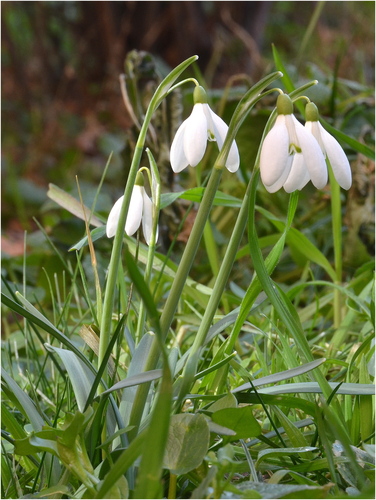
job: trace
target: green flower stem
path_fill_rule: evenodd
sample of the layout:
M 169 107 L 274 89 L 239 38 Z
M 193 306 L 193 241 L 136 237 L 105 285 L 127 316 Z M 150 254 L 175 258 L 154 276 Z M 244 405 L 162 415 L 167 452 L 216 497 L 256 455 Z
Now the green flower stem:
M 331 190 L 331 203 L 332 225 L 334 252 L 334 265 L 336 277 L 336 284 L 340 285 L 342 281 L 342 217 L 341 210 L 340 187 L 335 179 L 330 164 L 328 167 Z M 341 293 L 339 289 L 335 287 L 334 292 L 334 325 L 335 329 L 339 328 L 342 320 L 341 305 Z
M 144 147 L 149 126 L 154 112 L 168 93 L 175 81 L 184 70 L 197 59 L 197 56 L 192 56 L 176 67 L 161 83 L 156 90 L 149 104 L 139 135 L 136 145 L 124 193 L 124 197 L 119 217 L 118 227 L 116 232 L 111 255 L 105 292 L 100 332 L 100 338 L 98 358 L 98 366 L 100 366 L 105 355 L 110 337 L 112 313 L 119 265 L 121 259 L 121 255 L 126 218 L 130 202 L 132 192 Z M 106 382 L 108 380 L 107 373 L 103 373 L 103 377 Z
M 224 166 L 217 163 L 213 168 L 206 188 L 189 238 L 186 246 L 168 297 L 161 316 L 160 321 L 162 334 L 166 337 L 172 322 L 187 278 L 193 263 L 206 224 L 221 177 Z
M 179 406 L 188 392 L 189 392 L 197 370 L 197 365 L 199 358 L 199 353 L 205 341 L 208 332 L 228 281 L 229 276 L 236 257 L 240 242 L 244 233 L 248 217 L 248 206 L 252 180 L 250 180 L 237 218 L 235 226 L 218 273 L 214 287 L 194 341 L 183 373 L 183 377 L 177 404 Z
M 111 255 L 106 286 L 103 307 L 102 318 L 100 330 L 100 337 L 98 359 L 98 368 L 103 360 L 110 338 L 111 325 L 114 297 L 123 242 L 124 229 L 131 196 L 138 168 L 140 163 L 146 136 L 148 126 L 151 118 L 151 114 L 148 118 L 144 120 L 136 146 L 125 190 L 121 211 L 119 216 L 119 220 Z M 108 378 L 106 371 L 102 376 L 107 383 Z

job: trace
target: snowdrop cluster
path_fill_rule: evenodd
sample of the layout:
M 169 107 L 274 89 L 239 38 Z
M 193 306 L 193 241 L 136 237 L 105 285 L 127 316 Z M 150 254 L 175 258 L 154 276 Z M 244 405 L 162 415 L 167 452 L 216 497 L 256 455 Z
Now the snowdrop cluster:
M 296 190 L 301 190 L 310 180 L 317 189 L 323 189 L 328 181 L 327 161 L 328 162 L 339 185 L 347 190 L 351 187 L 352 179 L 349 162 L 340 144 L 320 125 L 317 107 L 310 101 L 306 107 L 306 122 L 304 127 L 293 114 L 293 104 L 288 94 L 279 94 L 276 105 L 277 117 L 273 126 L 266 136 L 261 147 L 260 158 L 260 173 L 262 182 L 268 192 L 273 193 L 283 187 L 286 192 L 290 193 Z M 170 150 L 170 160 L 173 171 L 177 173 L 189 166 L 195 167 L 202 159 L 205 153 L 208 141 L 216 141 L 220 151 L 228 131 L 226 123 L 209 107 L 205 90 L 197 84 L 193 94 L 194 103 L 191 115 L 179 126 Z M 146 244 L 150 244 L 153 222 L 153 203 L 144 189 L 142 174 L 138 174 L 133 190 L 125 226 L 125 233 L 131 237 L 142 224 Z M 105 232 L 109 238 L 115 235 L 124 196 L 116 201 L 109 215 Z M 236 142 L 233 140 L 225 165 L 230 172 L 236 172 L 240 164 L 239 152 Z
M 278 115 L 274 125 L 265 138 L 262 146 L 260 158 L 260 169 L 261 179 L 268 192 L 274 193 L 282 187 L 290 193 L 296 190 L 301 190 L 310 180 L 316 188 L 321 189 L 327 184 L 328 178 L 326 159 L 330 162 L 335 177 L 340 186 L 348 190 L 351 185 L 351 172 L 349 163 L 345 154 L 338 142 L 319 124 L 317 108 L 313 103 L 308 103 L 306 109 L 307 122 L 304 127 L 293 115 L 293 105 L 290 97 L 282 93 L 277 100 L 277 111 Z

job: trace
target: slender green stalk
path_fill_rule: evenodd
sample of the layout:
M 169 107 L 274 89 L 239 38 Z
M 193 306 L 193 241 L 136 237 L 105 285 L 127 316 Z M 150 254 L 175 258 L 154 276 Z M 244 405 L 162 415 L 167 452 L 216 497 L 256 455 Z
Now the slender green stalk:
M 183 378 L 177 405 L 181 403 L 188 392 L 197 370 L 197 364 L 199 357 L 199 352 L 203 345 L 226 286 L 239 246 L 242 237 L 247 223 L 249 199 L 252 179 L 250 180 L 237 218 L 236 223 L 220 268 L 217 277 L 213 290 L 201 321 L 200 326 L 194 340 L 186 366 L 183 373 Z
M 125 224 L 133 187 L 135 182 L 137 171 L 140 163 L 149 123 L 151 118 L 150 107 L 148 108 L 149 116 L 145 117 L 136 146 L 124 194 L 124 198 L 119 218 L 118 227 L 116 232 L 109 265 L 108 274 L 103 305 L 102 318 L 100 330 L 100 338 L 98 358 L 98 368 L 101 364 L 109 342 L 110 336 L 112 315 L 115 291 L 120 260 L 123 242 L 123 237 Z M 103 377 L 107 382 L 107 373 L 103 373 Z
M 334 265 L 336 277 L 336 284 L 340 285 L 342 281 L 342 215 L 341 210 L 340 187 L 335 179 L 330 164 L 328 167 L 331 190 L 331 204 L 332 224 L 334 255 Z M 335 287 L 334 292 L 334 328 L 337 329 L 340 327 L 342 319 L 341 306 L 341 293 L 339 289 Z
M 177 482 L 177 477 L 175 474 L 171 473 L 170 474 L 169 482 L 168 499 L 174 499 L 176 498 Z
M 189 238 L 175 277 L 171 287 L 170 292 L 163 310 L 160 320 L 162 334 L 166 337 L 172 322 L 188 275 L 193 263 L 205 227 L 222 174 L 223 165 L 215 165 L 210 176 L 208 184 L 206 188 Z
M 98 366 L 100 366 L 104 357 L 108 344 L 110 336 L 112 314 L 116 284 L 118 271 L 121 255 L 123 241 L 124 229 L 132 192 L 146 139 L 147 131 L 151 121 L 154 112 L 167 94 L 174 82 L 183 71 L 198 58 L 193 56 L 178 66 L 161 82 L 153 96 L 147 109 L 145 116 L 136 145 L 124 193 L 124 197 L 119 217 L 118 225 L 113 245 L 110 261 L 104 299 L 100 332 L 101 330 L 98 359 Z M 103 374 L 106 381 L 107 379 L 107 374 Z

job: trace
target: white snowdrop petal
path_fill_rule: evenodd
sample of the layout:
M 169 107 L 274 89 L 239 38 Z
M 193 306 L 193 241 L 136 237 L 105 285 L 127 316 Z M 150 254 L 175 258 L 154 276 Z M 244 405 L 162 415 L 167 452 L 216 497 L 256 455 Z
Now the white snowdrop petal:
M 221 149 L 228 131 L 228 127 L 226 123 L 217 115 L 211 110 L 208 105 L 209 117 L 208 123 L 209 129 L 213 128 L 211 131 L 214 135 L 220 151 Z M 235 139 L 232 143 L 225 165 L 228 170 L 233 173 L 237 171 L 240 164 L 240 160 L 238 148 Z
M 185 155 L 184 150 L 184 137 L 186 125 L 187 120 L 185 120 L 178 129 L 176 133 L 170 149 L 170 160 L 171 166 L 174 172 L 177 173 L 181 171 L 188 166 L 189 162 Z
M 150 244 L 152 234 L 153 224 L 153 204 L 151 200 L 144 190 L 143 193 L 143 204 L 142 223 L 142 227 L 145 240 L 148 245 Z
M 352 175 L 350 165 L 347 156 L 336 139 L 324 129 L 320 123 L 318 123 L 321 136 L 325 149 L 326 155 L 332 168 L 334 176 L 340 186 L 346 190 L 350 189 L 352 182 Z
M 321 124 L 317 121 L 312 122 L 308 121 L 307 121 L 305 124 L 305 128 L 312 134 L 317 141 L 324 155 L 325 155 L 325 148 L 322 139 L 319 126 Z
M 203 108 L 203 104 L 198 103 L 194 105 L 193 110 L 189 118 L 186 120 L 186 124 L 184 136 L 184 153 L 190 166 L 195 167 L 200 162 L 204 155 L 207 143 L 207 132 L 208 128 L 207 121 Z
M 285 125 L 285 119 L 284 115 L 279 115 L 274 125 L 265 138 L 262 147 L 260 157 L 260 172 L 262 181 L 264 185 L 269 192 L 274 192 L 282 187 L 288 176 L 291 165 L 289 161 L 289 137 L 287 129 Z M 276 190 L 270 191 L 276 185 L 280 186 Z
M 131 198 L 126 221 L 125 227 L 125 231 L 128 236 L 132 236 L 136 232 L 139 227 L 141 223 L 143 208 L 143 195 L 144 187 L 137 185 L 135 185 L 132 192 Z
M 281 189 L 284 185 L 289 175 L 293 161 L 294 157 L 294 155 L 289 155 L 285 164 L 285 168 L 282 174 L 273 184 L 269 185 L 265 185 L 266 190 L 270 193 L 274 193 Z
M 300 190 L 309 182 L 310 178 L 308 171 L 305 164 L 303 155 L 300 153 L 294 155 L 293 161 L 289 175 L 286 181 L 283 186 L 287 193 L 291 193 L 296 190 Z
M 321 189 L 327 184 L 328 177 L 325 159 L 320 147 L 317 141 L 311 133 L 293 116 L 298 141 L 311 181 L 316 188 Z
M 108 238 L 114 237 L 117 229 L 119 217 L 123 200 L 124 196 L 122 196 L 116 201 L 111 210 L 108 217 L 106 225 L 106 234 Z

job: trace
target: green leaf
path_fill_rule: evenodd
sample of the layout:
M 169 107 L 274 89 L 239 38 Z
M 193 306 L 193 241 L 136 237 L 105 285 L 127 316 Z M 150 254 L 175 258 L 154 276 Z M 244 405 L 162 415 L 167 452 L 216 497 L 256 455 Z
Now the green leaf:
M 221 398 L 216 401 L 210 406 L 209 411 L 213 412 L 213 413 L 222 409 L 227 408 L 236 408 L 237 406 L 237 400 L 233 394 L 232 393 L 228 393 L 227 395 L 222 398 Z
M 98 227 L 94 229 L 90 232 L 91 238 L 93 242 L 103 237 L 106 233 L 106 228 L 103 224 L 101 227 Z M 74 250 L 78 251 L 85 246 L 88 245 L 88 235 L 84 236 L 81 240 L 71 247 L 70 246 L 69 251 L 74 251 Z
M 316 404 L 310 402 L 305 399 L 300 398 L 295 396 L 293 397 L 277 395 L 266 394 L 262 392 L 262 388 L 257 391 L 258 394 L 249 392 L 245 393 L 239 392 L 236 397 L 239 403 L 254 404 L 260 404 L 260 396 L 264 404 L 273 405 L 278 405 L 279 407 L 283 407 L 302 410 L 305 414 L 314 416 L 317 408 Z
M 212 415 L 212 419 L 215 423 L 233 430 L 237 433 L 231 440 L 245 439 L 257 436 L 261 434 L 261 427 L 253 415 L 253 410 L 249 405 L 244 407 L 236 408 L 227 408 L 216 411 Z
M 39 413 L 34 403 L 24 390 L 22 390 L 19 386 L 8 374 L 4 368 L 1 371 L 2 380 L 3 379 L 6 386 L 15 399 L 15 403 L 18 408 L 29 420 L 35 432 L 42 429 L 43 425 L 45 425 L 45 421 Z
M 208 450 L 210 433 L 208 424 L 204 416 L 199 414 L 178 414 L 172 416 L 169 429 L 166 448 L 164 458 L 164 467 L 170 470 L 171 473 L 178 475 L 184 474 L 198 467 L 202 462 Z
M 162 377 L 162 369 L 157 369 L 153 370 L 135 375 L 136 376 L 128 377 L 120 381 L 107 390 L 102 393 L 101 395 L 107 394 L 111 392 L 129 387 L 135 386 L 158 379 Z
M 32 434 L 26 438 L 19 440 L 15 440 L 15 454 L 20 455 L 31 455 L 40 452 L 45 451 L 53 454 L 58 457 L 57 446 L 57 442 L 53 440 L 43 439 Z
M 59 355 L 66 369 L 71 382 L 74 393 L 77 401 L 78 409 L 82 412 L 84 411 L 86 402 L 93 384 L 95 377 L 85 364 L 72 352 L 68 350 L 45 344 L 46 349 Z
M 286 379 L 296 377 L 308 372 L 316 368 L 326 361 L 325 357 L 317 360 L 304 364 L 295 368 L 287 370 L 266 376 L 258 379 L 252 380 L 252 384 L 251 383 L 245 383 L 231 391 L 234 393 L 248 389 L 252 389 L 252 385 L 256 387 L 262 386 L 260 385 L 274 384 Z
M 304 383 L 295 383 L 278 385 L 271 387 L 258 389 L 257 393 L 264 394 L 274 394 L 272 395 L 291 393 L 323 393 L 322 389 L 317 382 L 306 382 Z M 338 394 L 361 395 L 371 395 L 375 394 L 375 386 L 372 384 L 344 383 L 342 383 L 336 392 Z M 328 387 L 332 390 L 336 389 L 339 384 L 332 382 L 328 382 Z
M 49 184 L 49 189 L 47 193 L 47 196 L 60 206 L 65 209 L 69 212 L 82 220 L 85 220 L 85 213 L 86 215 L 86 219 L 92 226 L 99 227 L 103 225 L 103 222 L 91 212 L 89 208 L 83 207 L 81 203 L 71 195 L 66 192 L 60 188 L 53 184 Z
M 284 85 L 287 92 L 288 93 L 289 93 L 295 90 L 295 87 L 289 75 L 276 48 L 274 44 L 272 44 L 272 49 L 274 61 L 276 69 L 282 73 L 283 75 L 281 78 L 281 80 Z

